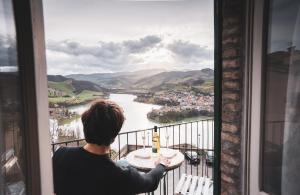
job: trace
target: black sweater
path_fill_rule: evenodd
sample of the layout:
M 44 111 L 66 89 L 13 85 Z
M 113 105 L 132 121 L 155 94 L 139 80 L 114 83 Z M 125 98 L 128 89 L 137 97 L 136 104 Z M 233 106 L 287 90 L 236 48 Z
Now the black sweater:
M 129 195 L 154 191 L 157 187 L 165 169 L 163 165 L 159 165 L 151 171 L 145 174 L 141 174 L 135 169 L 131 167 L 122 167 L 118 166 L 110 159 L 108 155 L 99 155 L 93 154 L 85 150 L 81 147 L 75 148 L 61 148 L 56 151 L 53 157 L 54 183 L 55 193 L 58 195 Z

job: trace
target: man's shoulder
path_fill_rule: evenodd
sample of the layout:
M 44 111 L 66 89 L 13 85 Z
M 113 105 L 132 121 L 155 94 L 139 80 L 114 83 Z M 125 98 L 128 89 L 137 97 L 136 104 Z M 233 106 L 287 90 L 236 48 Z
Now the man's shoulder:
M 58 154 L 65 153 L 79 149 L 77 148 L 79 147 L 74 148 L 76 147 L 59 147 L 55 152 L 54 154 Z
M 80 148 L 78 147 L 62 147 L 58 148 L 55 152 L 53 156 L 53 159 L 62 157 L 63 156 L 74 154 L 76 154 L 80 153 Z

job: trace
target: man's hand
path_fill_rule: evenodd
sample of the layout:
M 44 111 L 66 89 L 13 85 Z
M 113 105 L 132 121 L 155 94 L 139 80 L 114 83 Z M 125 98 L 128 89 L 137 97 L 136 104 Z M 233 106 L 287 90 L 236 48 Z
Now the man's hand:
M 156 167 L 158 164 L 161 164 L 167 167 L 170 165 L 170 160 L 164 157 L 160 156 L 155 162 Z

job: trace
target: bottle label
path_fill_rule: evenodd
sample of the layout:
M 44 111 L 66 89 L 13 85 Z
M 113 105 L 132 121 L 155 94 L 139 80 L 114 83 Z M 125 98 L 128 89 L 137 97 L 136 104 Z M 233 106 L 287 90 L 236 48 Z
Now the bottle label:
M 152 151 L 153 153 L 157 153 L 158 149 L 157 151 L 157 143 L 156 139 L 153 139 L 152 142 Z
M 157 148 L 152 148 L 152 152 L 155 153 L 157 153 Z

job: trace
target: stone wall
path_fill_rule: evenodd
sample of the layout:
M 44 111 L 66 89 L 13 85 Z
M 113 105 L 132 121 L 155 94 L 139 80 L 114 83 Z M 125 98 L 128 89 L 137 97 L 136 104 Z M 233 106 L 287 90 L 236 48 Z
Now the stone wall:
M 222 41 L 222 69 L 223 73 L 222 88 L 222 119 L 221 142 L 221 195 L 237 195 L 241 194 L 241 138 L 242 104 L 243 80 L 244 52 L 244 30 L 245 26 L 244 17 L 244 10 L 245 1 L 241 0 L 223 0 L 223 18 Z

